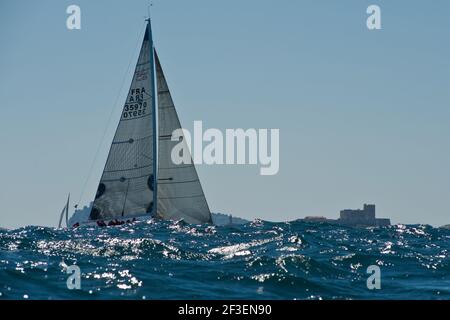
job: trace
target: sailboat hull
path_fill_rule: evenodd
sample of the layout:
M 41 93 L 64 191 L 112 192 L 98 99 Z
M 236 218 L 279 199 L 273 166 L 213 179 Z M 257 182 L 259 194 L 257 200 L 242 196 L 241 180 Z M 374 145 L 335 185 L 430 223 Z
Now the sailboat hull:
M 77 223 L 72 226 L 74 228 L 81 226 L 103 227 L 116 226 L 124 225 L 138 221 L 150 221 L 154 220 L 154 218 L 147 215 L 145 216 L 139 216 L 132 219 L 128 219 L 124 220 L 123 219 L 103 220 L 91 220 Z
M 172 219 L 168 219 L 157 216 L 154 217 L 147 214 L 143 215 L 136 215 L 130 218 L 111 219 L 101 220 L 103 219 L 93 220 L 89 219 L 89 214 L 92 207 L 86 207 L 80 210 L 76 210 L 75 212 L 69 220 L 68 227 L 72 228 L 82 226 L 90 226 L 94 227 L 105 226 L 112 226 L 135 222 L 138 221 L 147 221 L 147 222 L 164 220 L 175 221 L 183 221 L 189 224 L 203 224 L 206 222 L 199 221 L 197 220 L 173 217 Z

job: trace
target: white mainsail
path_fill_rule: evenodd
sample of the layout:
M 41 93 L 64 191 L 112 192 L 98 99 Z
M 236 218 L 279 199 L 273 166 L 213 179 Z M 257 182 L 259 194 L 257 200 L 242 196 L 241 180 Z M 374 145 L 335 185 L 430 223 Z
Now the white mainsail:
M 90 220 L 109 219 L 138 216 L 153 213 L 156 188 L 155 177 L 156 169 L 155 144 L 155 115 L 154 78 L 153 44 L 151 34 L 150 23 L 148 23 L 133 79 L 111 147 L 99 185 L 90 216 Z
M 174 146 L 180 142 L 171 140 L 172 132 L 177 129 L 181 128 L 180 122 L 160 63 L 160 62 L 155 50 L 155 57 L 158 97 L 158 128 L 159 133 L 158 156 L 158 183 L 157 206 L 157 215 L 162 218 L 174 220 L 181 219 L 189 223 L 212 223 L 211 214 L 199 179 L 194 165 L 191 158 L 191 164 L 174 164 L 171 158 L 171 152 Z

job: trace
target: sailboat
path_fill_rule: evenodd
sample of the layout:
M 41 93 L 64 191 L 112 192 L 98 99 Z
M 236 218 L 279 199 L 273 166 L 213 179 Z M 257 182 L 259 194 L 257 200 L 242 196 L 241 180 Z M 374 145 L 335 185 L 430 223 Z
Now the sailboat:
M 172 141 L 172 132 L 181 126 L 163 70 L 153 43 L 151 21 L 147 19 L 146 29 L 135 71 L 117 129 L 115 133 L 94 200 L 89 213 L 83 221 L 76 221 L 75 225 L 107 223 L 111 221 L 128 221 L 132 219 L 144 219 L 183 220 L 187 223 L 195 224 L 212 223 L 212 216 L 193 162 L 189 164 L 174 164 L 171 159 L 171 152 L 174 146 L 185 138 L 181 136 L 180 141 Z
M 68 225 L 68 221 L 69 207 L 70 199 L 70 195 L 69 193 L 68 198 L 66 204 L 63 209 L 60 215 L 59 223 L 58 224 L 58 228 L 61 228 L 63 219 L 65 215 L 65 218 L 66 226 Z

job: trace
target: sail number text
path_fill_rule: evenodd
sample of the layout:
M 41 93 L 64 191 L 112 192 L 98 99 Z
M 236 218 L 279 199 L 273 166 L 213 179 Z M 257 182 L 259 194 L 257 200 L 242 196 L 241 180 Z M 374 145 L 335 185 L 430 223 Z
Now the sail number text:
M 147 102 L 144 100 L 145 88 L 130 89 L 131 91 L 127 102 L 124 107 L 122 117 L 124 119 L 130 119 L 136 117 L 140 117 L 146 115 Z

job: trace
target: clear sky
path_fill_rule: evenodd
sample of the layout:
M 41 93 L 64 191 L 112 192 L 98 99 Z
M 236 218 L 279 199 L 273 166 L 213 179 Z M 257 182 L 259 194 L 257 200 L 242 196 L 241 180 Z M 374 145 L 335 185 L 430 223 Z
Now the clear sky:
M 280 172 L 274 176 L 260 176 L 257 166 L 199 166 L 198 171 L 212 212 L 223 212 L 249 219 L 258 218 L 281 221 L 312 215 L 337 217 L 340 209 L 362 207 L 362 203 L 376 203 L 378 217 L 391 217 L 394 223 L 426 223 L 437 225 L 450 223 L 450 150 L 449 146 L 450 128 L 450 2 L 446 0 L 416 1 L 348 0 L 344 1 L 306 0 L 289 1 L 249 0 L 212 1 L 208 0 L 154 0 L 152 15 L 155 42 L 182 124 L 191 130 L 194 120 L 201 120 L 206 128 L 280 128 Z M 93 198 L 128 88 L 132 70 L 144 30 L 148 1 L 66 0 L 42 1 L 0 0 L 0 178 L 0 226 L 55 225 L 69 191 L 77 203 L 99 145 L 103 141 L 81 204 L 87 203 Z M 382 12 L 382 31 L 369 31 L 366 27 L 366 8 L 371 4 L 380 5 Z M 82 30 L 69 31 L 66 27 L 66 7 L 72 4 L 80 5 L 82 12 Z

